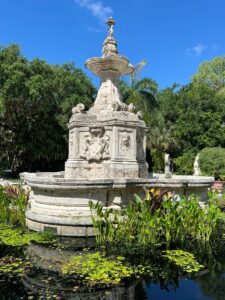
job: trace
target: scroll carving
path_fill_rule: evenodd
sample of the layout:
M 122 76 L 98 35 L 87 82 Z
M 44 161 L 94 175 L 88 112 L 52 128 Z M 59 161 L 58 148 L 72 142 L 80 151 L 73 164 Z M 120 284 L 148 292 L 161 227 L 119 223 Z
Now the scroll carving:
M 72 109 L 72 113 L 75 114 L 80 114 L 85 112 L 85 105 L 83 103 L 79 103 L 74 107 Z

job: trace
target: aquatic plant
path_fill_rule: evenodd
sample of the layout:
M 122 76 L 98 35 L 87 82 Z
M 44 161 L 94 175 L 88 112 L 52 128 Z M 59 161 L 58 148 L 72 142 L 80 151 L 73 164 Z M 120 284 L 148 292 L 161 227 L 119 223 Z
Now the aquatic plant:
M 18 274 L 22 272 L 23 272 L 24 268 L 23 267 L 23 262 L 21 258 L 19 258 L 11 256 L 6 256 L 2 258 L 0 258 L 0 273 L 14 274 Z
M 55 243 L 55 237 L 53 233 L 49 232 L 24 232 L 22 229 L 18 228 L 14 228 L 13 226 L 6 224 L 0 224 L 0 243 L 1 243 L 7 246 L 22 246 L 27 245 L 32 242 L 34 241 L 41 244 L 46 244 Z
M 93 224 L 96 231 L 96 240 L 98 245 L 109 244 L 115 244 L 121 248 L 136 248 L 155 247 L 166 243 L 168 249 L 171 243 L 185 244 L 189 241 L 197 240 L 203 242 L 209 241 L 216 227 L 220 214 L 220 210 L 217 206 L 211 194 L 209 199 L 204 208 L 200 207 L 198 198 L 193 195 L 188 199 L 184 197 L 178 199 L 178 197 L 168 193 L 161 195 L 163 197 L 157 202 L 157 206 L 152 210 L 153 204 L 151 193 L 142 200 L 136 194 L 134 200 L 125 208 L 118 210 L 111 208 L 107 209 L 100 203 L 93 204 L 91 201 L 89 205 L 92 211 Z
M 164 252 L 163 257 L 167 258 L 168 260 L 172 262 L 176 265 L 180 267 L 183 271 L 189 273 L 196 272 L 205 267 L 196 261 L 195 256 L 191 253 L 181 250 L 167 250 L 165 251 Z
M 125 278 L 129 278 L 133 273 L 132 268 L 124 264 L 124 259 L 126 258 L 120 256 L 116 257 L 107 257 L 102 253 L 97 252 L 93 253 L 89 253 L 70 257 L 69 261 L 63 265 L 62 270 L 63 275 L 76 275 L 83 279 L 88 285 L 92 286 L 97 284 L 101 284 L 109 286 L 111 285 L 115 285 L 121 282 L 121 280 Z

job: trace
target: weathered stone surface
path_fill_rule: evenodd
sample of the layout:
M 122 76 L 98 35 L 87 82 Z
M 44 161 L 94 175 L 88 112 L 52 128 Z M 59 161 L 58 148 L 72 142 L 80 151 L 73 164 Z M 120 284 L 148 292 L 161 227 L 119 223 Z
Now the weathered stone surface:
M 96 114 L 86 113 L 84 119 L 82 114 L 76 114 L 71 117 L 69 125 L 69 157 L 65 165 L 65 178 L 97 178 L 128 178 L 147 178 L 147 166 L 145 158 L 146 138 L 146 127 L 144 122 L 140 120 L 134 113 L 121 111 L 117 111 L 106 114 Z

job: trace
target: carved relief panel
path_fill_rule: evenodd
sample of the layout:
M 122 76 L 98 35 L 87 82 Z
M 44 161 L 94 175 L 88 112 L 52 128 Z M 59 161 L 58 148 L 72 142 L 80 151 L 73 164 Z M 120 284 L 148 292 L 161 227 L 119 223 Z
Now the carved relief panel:
M 81 141 L 79 150 L 80 158 L 85 159 L 89 162 L 101 162 L 101 161 L 110 159 L 110 135 L 105 132 L 105 128 L 103 127 L 97 126 L 89 127 L 89 131 L 83 132 L 80 135 L 80 141 Z
M 124 128 L 125 129 L 120 129 L 118 130 L 117 139 L 118 140 L 114 141 L 117 147 L 117 149 L 116 154 L 117 158 L 130 159 L 135 159 L 135 150 L 136 144 L 135 135 L 135 131 Z

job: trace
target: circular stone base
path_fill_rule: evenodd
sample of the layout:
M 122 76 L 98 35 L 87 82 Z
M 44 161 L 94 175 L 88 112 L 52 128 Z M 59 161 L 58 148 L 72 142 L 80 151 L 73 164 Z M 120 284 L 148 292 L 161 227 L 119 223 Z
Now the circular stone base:
M 26 223 L 29 229 L 37 231 L 43 231 L 52 230 L 56 235 L 83 237 L 94 236 L 95 232 L 92 223 L 92 213 L 89 207 L 89 202 L 100 203 L 106 208 L 112 208 L 119 209 L 129 204 L 136 193 L 143 199 L 146 193 L 146 188 L 159 188 L 170 191 L 175 191 L 180 195 L 184 195 L 188 198 L 193 192 L 203 200 L 207 198 L 208 189 L 214 180 L 214 177 L 192 176 L 173 176 L 169 179 L 158 174 L 154 174 L 153 178 L 143 179 L 85 179 L 65 179 L 63 173 L 24 173 L 23 177 L 26 183 L 30 186 L 32 190 L 29 201 L 29 207 L 26 213 Z
M 57 224 L 57 220 L 55 223 L 53 219 L 53 222 L 45 220 L 45 222 L 31 220 L 35 219 L 35 215 L 32 215 L 32 213 L 29 209 L 26 214 L 26 224 L 29 229 L 40 232 L 47 231 L 51 231 L 57 235 L 66 236 L 87 237 L 91 237 L 95 236 L 95 232 L 92 224 L 89 225 L 87 224 L 83 226 L 74 224 L 67 225 Z M 41 216 L 39 216 L 40 218 L 41 220 Z

